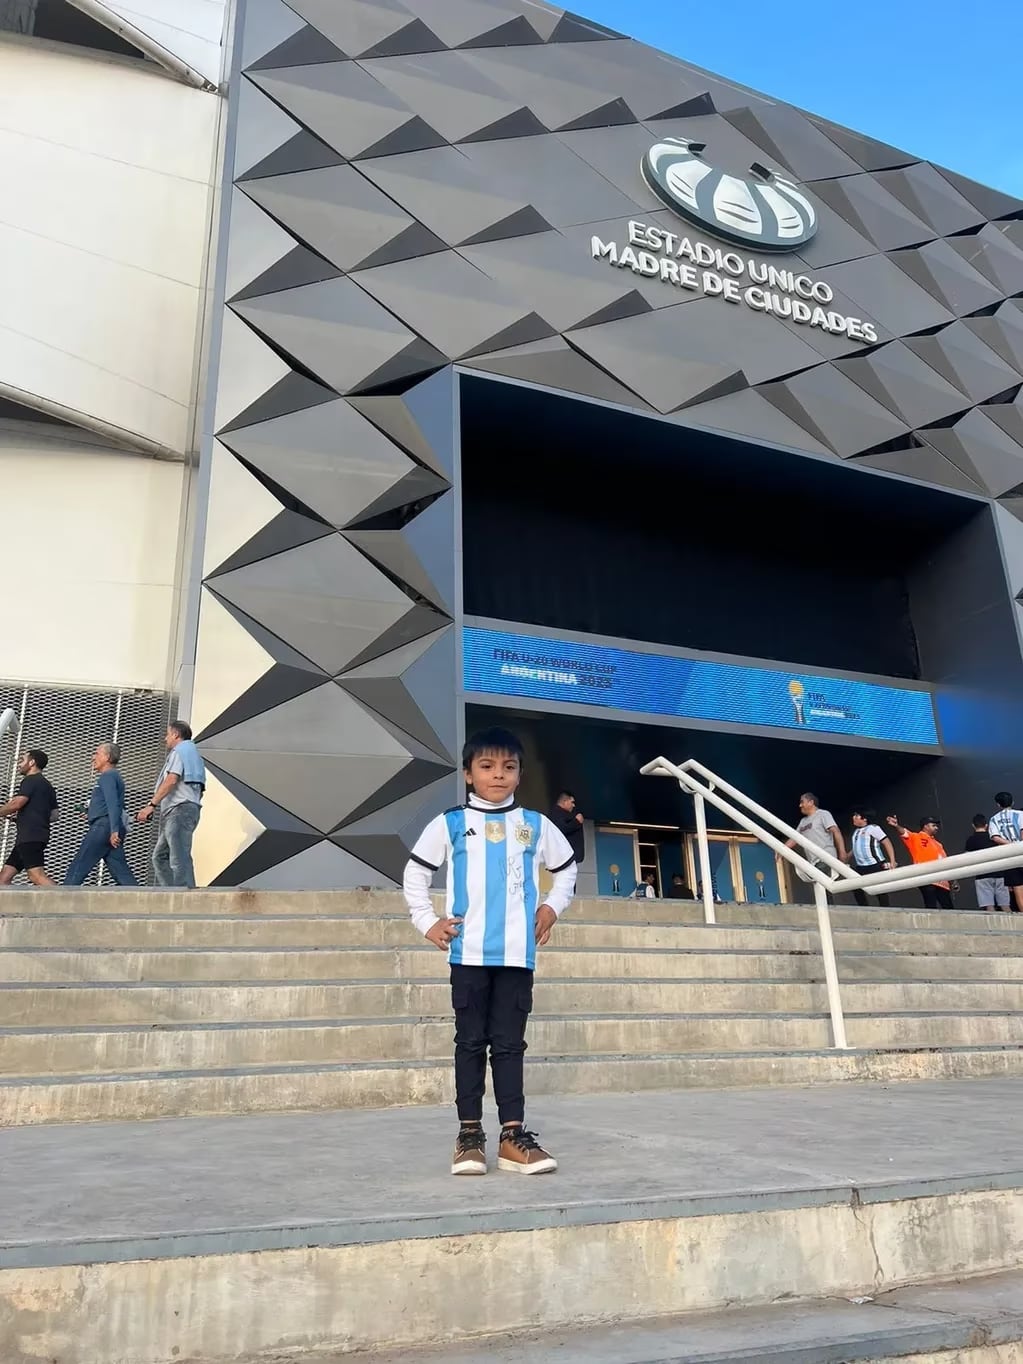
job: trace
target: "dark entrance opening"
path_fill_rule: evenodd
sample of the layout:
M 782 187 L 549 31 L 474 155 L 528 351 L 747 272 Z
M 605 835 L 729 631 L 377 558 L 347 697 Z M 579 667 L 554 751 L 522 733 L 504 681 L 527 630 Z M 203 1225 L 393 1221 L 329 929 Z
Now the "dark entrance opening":
M 933 549 L 966 523 L 987 513 L 984 502 L 869 473 L 851 464 L 799 455 L 521 386 L 463 377 L 461 434 L 465 613 L 477 616 L 813 666 L 907 678 L 922 676 L 910 583 Z

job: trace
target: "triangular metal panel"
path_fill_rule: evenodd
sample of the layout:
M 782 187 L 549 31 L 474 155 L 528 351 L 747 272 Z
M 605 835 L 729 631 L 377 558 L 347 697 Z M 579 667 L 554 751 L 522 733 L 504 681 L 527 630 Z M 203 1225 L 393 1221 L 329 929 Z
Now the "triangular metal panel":
M 437 520 L 447 533 L 438 545 L 432 546 L 434 558 L 442 561 L 442 567 L 449 567 L 453 560 L 451 548 L 451 508 L 441 500 L 435 503 L 401 530 L 368 530 L 350 529 L 345 532 L 345 537 L 391 577 L 410 591 L 410 595 L 423 600 L 436 610 L 449 613 L 453 610 L 449 593 L 444 591 L 444 585 L 435 582 L 410 543 L 409 532 L 418 520 L 425 516 L 432 523 Z
M 356 397 L 349 400 L 351 405 L 424 467 L 432 470 L 450 483 L 454 477 L 455 423 L 454 393 L 452 371 L 446 369 L 399 395 L 371 397 Z
M 283 509 L 277 516 L 207 574 L 207 582 L 220 575 L 298 547 L 322 537 L 331 534 L 331 527 L 320 520 L 314 520 L 291 509 Z
M 875 180 L 907 207 L 910 211 L 933 227 L 942 236 L 974 228 L 984 221 L 982 214 L 971 204 L 929 163 L 919 162 L 912 165 L 875 174 Z
M 303 25 L 282 43 L 248 66 L 249 71 L 274 70 L 345 60 L 345 55 L 316 29 L 309 25 Z
M 410 154 L 360 162 L 359 170 L 387 195 L 404 206 L 448 244 L 457 245 L 497 231 L 499 225 L 505 225 L 501 235 L 511 237 L 548 230 L 548 225 L 535 209 L 520 196 L 511 196 L 480 174 L 478 168 L 455 147 L 444 147 Z
M 863 174 L 842 179 L 822 181 L 811 186 L 815 196 L 827 202 L 831 208 L 883 251 L 924 244 L 939 235 L 936 230 L 909 210 L 870 176 Z
M 972 180 L 956 172 L 938 166 L 936 170 L 970 203 L 976 207 L 987 221 L 1012 215 L 1017 216 L 1023 212 L 1023 200 Z
M 408 503 L 412 498 L 395 490 L 418 468 L 405 453 L 343 399 L 224 435 L 224 443 L 249 465 L 338 529 L 364 518 Z M 434 473 L 419 469 L 418 495 L 425 496 L 445 490 L 447 483 Z
M 797 424 L 792 418 L 773 405 L 756 390 L 747 389 L 704 403 L 699 403 L 673 415 L 671 420 L 681 426 L 737 435 L 768 445 L 774 445 L 817 454 L 834 455 L 829 447 L 811 431 Z
M 1018 300 L 1007 300 L 993 315 L 966 319 L 965 325 L 1019 374 L 1023 383 L 1023 308 Z
M 845 376 L 835 364 L 825 364 L 797 375 L 781 383 L 762 386 L 759 391 L 795 421 L 821 437 L 836 454 L 844 458 L 862 453 L 882 443 L 908 434 L 908 426 Z
M 337 396 L 333 391 L 294 371 L 289 371 L 286 375 L 224 425 L 221 430 L 223 434 L 263 421 L 268 421 L 327 402 L 335 400 Z
M 890 254 L 888 258 L 923 288 L 939 298 L 954 315 L 960 316 L 997 303 L 1001 297 L 1000 291 L 975 269 L 947 241 L 939 240 L 921 247 L 903 250 Z
M 935 446 L 950 459 L 962 467 L 962 462 L 957 456 L 957 446 L 969 462 L 969 468 L 976 471 L 985 489 L 997 498 L 1023 483 L 1023 451 L 1006 433 L 980 410 L 973 410 L 965 416 L 951 429 L 923 430 L 919 433 L 922 438 Z
M 216 440 L 212 444 L 209 465 L 209 504 L 203 544 L 203 576 L 213 571 L 267 525 L 271 524 L 283 509 L 283 504 L 243 467 L 226 447 Z
M 293 236 L 346 272 L 377 259 L 403 239 L 408 255 L 424 255 L 445 245 L 424 228 L 409 236 L 409 229 L 416 227 L 415 219 L 350 165 L 250 181 L 245 187 L 246 193 L 284 225 Z M 388 258 L 401 259 L 401 252 Z
M 546 232 L 541 235 L 461 248 L 460 253 L 475 267 L 528 306 L 559 332 L 614 319 L 609 310 L 622 317 L 649 311 L 650 306 L 632 284 L 633 276 L 599 269 L 588 256 L 576 250 L 561 233 Z
M 450 359 L 504 344 L 520 344 L 552 333 L 549 325 L 454 251 L 421 260 L 408 261 L 360 272 L 354 277 L 360 287 Z M 502 342 L 511 327 L 522 327 L 524 334 Z
M 457 724 L 455 695 L 456 635 L 452 626 L 437 635 L 429 636 L 339 677 L 338 684 L 392 724 L 453 766 Z
M 342 273 L 336 267 L 303 246 L 295 246 L 288 254 L 245 287 L 228 296 L 228 303 L 259 297 L 293 288 L 336 278 Z
M 316 688 L 328 680 L 324 674 L 274 663 L 267 672 L 243 691 L 225 708 L 212 717 L 197 734 L 197 740 L 205 744 L 221 732 L 235 727 L 267 711 L 275 708 Z
M 305 26 L 300 16 L 281 0 L 248 0 L 241 40 L 240 64 L 243 71 L 302 31 Z
M 344 62 L 292 68 L 279 72 L 252 72 L 249 78 L 292 115 L 331 147 L 347 159 L 374 154 L 375 150 L 387 146 L 395 135 L 403 133 L 409 143 L 404 150 L 442 144 L 443 139 L 358 63 Z
M 995 502 L 994 511 L 997 529 L 1011 595 L 1018 600 L 1023 590 L 1023 526 L 1017 516 L 999 504 Z
M 811 115 L 812 120 L 832 141 L 849 155 L 866 171 L 876 171 L 912 164 L 916 159 L 910 154 L 824 119 Z
M 899 341 L 859 356 L 835 363 L 836 368 L 913 428 L 933 423 L 965 410 L 969 402 L 961 391 L 946 380 L 914 352 Z
M 951 383 L 975 401 L 985 401 L 1018 383 L 1020 376 L 962 322 L 958 322 L 930 336 L 908 337 L 905 344 Z
M 274 865 L 258 875 L 248 878 L 244 884 L 247 889 L 276 891 L 287 890 L 335 889 L 342 887 L 365 889 L 387 889 L 392 887 L 392 880 L 327 840 L 323 840 L 308 849 Z
M 444 357 L 423 342 L 348 277 L 234 305 L 234 309 L 245 321 L 336 392 L 343 392 L 381 382 L 428 371 L 444 363 Z M 423 261 L 420 270 L 432 268 Z M 402 266 L 389 266 L 384 269 L 395 270 Z
M 414 611 L 414 603 L 340 535 L 333 535 L 220 576 L 211 585 L 218 595 L 262 623 L 326 673 L 336 674 L 359 658 Z
M 525 345 L 488 353 L 462 362 L 460 368 L 515 379 L 534 386 L 557 390 L 630 407 L 646 408 L 647 404 L 629 389 L 615 380 L 604 370 L 575 350 L 559 336 Z
M 453 545 L 455 536 L 454 527 L 454 506 L 452 498 L 440 498 L 434 501 L 406 524 L 401 532 L 417 561 L 423 566 L 433 587 L 433 593 L 429 595 L 440 607 L 453 613 L 456 590 Z
M 901 475 L 914 481 L 963 492 L 978 494 L 985 490 L 976 478 L 970 476 L 949 460 L 929 447 L 918 449 L 858 457 L 854 461 L 857 466 L 863 466 Z
M 526 101 L 516 98 L 473 61 L 475 54 L 463 52 L 436 53 L 367 63 L 367 70 L 404 105 L 412 110 L 448 142 L 459 142 L 479 136 L 485 129 L 526 114 Z
M 861 169 L 855 160 L 840 148 L 807 118 L 791 107 L 775 105 L 734 110 L 727 115 L 729 121 L 766 152 L 769 160 L 781 168 L 786 168 L 799 180 L 803 182 L 858 174 Z

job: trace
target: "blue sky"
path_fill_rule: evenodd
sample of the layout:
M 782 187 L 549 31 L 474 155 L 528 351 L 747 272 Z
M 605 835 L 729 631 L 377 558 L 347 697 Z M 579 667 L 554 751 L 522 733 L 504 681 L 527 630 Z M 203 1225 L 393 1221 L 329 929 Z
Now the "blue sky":
M 760 0 L 730 0 L 689 4 L 676 0 L 647 0 L 641 4 L 611 0 L 567 0 L 570 9 L 705 68 L 982 181 L 1023 197 L 1023 0 L 861 0 L 849 6 L 838 0 L 791 0 L 773 6 Z

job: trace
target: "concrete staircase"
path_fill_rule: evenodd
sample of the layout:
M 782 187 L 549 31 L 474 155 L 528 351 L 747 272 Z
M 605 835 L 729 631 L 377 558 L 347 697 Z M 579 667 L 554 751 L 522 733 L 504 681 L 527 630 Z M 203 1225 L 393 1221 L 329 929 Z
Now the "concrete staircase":
M 399 895 L 381 892 L 7 892 L 0 910 L 0 1125 L 441 1103 L 450 1100 L 452 1031 L 444 957 L 412 932 Z M 813 910 L 795 906 L 723 906 L 718 927 L 704 926 L 699 906 L 690 903 L 592 900 L 577 902 L 542 958 L 530 1036 L 529 1092 L 571 1094 L 681 1088 L 1023 1074 L 1023 924 L 1015 915 L 835 909 L 835 933 L 851 1051 L 833 1052 Z

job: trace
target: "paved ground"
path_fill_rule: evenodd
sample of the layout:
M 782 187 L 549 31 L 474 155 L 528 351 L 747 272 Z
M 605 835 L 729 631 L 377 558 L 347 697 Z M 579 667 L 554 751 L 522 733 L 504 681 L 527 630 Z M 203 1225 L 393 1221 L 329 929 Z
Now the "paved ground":
M 530 1117 L 563 1165 L 558 1174 L 535 1179 L 492 1173 L 485 1179 L 453 1180 L 446 1172 L 456 1128 L 450 1110 L 430 1108 L 18 1128 L 0 1131 L 0 1267 L 361 1241 L 504 1228 L 834 1201 L 855 1186 L 866 1202 L 941 1182 L 956 1187 L 1023 1184 L 1023 1158 L 1016 1135 L 1023 1127 L 1023 1079 L 957 1082 L 738 1092 L 680 1092 L 538 1100 Z

